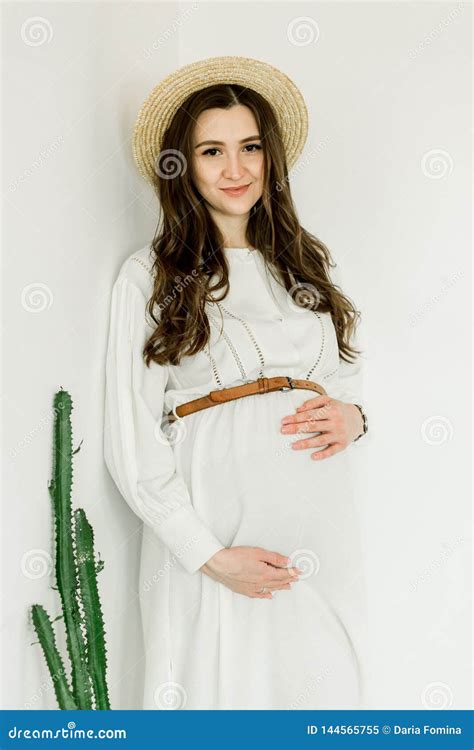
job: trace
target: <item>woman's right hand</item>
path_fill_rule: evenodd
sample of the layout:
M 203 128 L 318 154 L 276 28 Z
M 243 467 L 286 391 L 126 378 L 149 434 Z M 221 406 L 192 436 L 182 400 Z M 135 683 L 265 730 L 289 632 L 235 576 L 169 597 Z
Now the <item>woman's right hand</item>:
M 233 591 L 254 598 L 272 598 L 272 591 L 291 588 L 290 584 L 300 579 L 299 575 L 302 571 L 296 567 L 287 568 L 288 558 L 276 552 L 259 547 L 237 546 L 219 550 L 199 569 L 218 582 L 222 583 Z M 261 594 L 262 588 L 266 588 L 266 592 Z

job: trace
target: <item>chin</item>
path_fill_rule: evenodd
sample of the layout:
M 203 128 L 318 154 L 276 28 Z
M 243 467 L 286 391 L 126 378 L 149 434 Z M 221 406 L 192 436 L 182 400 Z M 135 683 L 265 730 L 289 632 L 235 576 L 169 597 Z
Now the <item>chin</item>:
M 237 206 L 233 209 L 232 207 L 227 206 L 220 206 L 217 210 L 227 215 L 238 216 L 243 216 L 248 215 L 250 211 L 253 204 L 249 204 L 248 206 Z

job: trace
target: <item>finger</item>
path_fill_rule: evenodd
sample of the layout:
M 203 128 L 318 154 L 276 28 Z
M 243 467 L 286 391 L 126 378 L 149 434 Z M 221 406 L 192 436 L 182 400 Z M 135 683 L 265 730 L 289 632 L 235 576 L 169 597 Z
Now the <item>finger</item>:
M 333 455 L 341 450 L 342 450 L 342 446 L 337 444 L 333 444 L 326 449 L 315 453 L 311 455 L 311 459 L 316 460 L 321 460 Z
M 268 563 L 264 563 L 263 573 L 264 575 L 266 571 L 271 570 L 273 575 L 276 570 L 278 575 L 281 570 L 287 572 L 292 571 L 297 574 L 304 572 L 296 566 L 292 567 L 288 567 L 288 564 L 281 566 L 274 566 Z
M 333 411 L 332 403 L 329 403 L 320 408 L 312 408 L 308 407 L 303 410 L 298 410 L 292 415 L 285 416 L 281 421 L 282 425 L 298 423 L 308 421 L 320 421 L 329 420 L 332 416 Z
M 266 567 L 261 578 L 262 581 L 269 580 L 274 580 L 278 582 L 285 581 L 293 579 L 299 575 L 303 572 L 301 569 L 296 566 L 292 567 L 284 567 L 282 568 L 274 567 L 270 565 L 266 565 Z M 262 585 L 266 585 L 263 582 Z
M 329 403 L 333 398 L 327 394 L 314 397 L 304 402 L 296 408 L 296 412 L 304 411 L 308 409 L 321 407 Z
M 312 433 L 319 432 L 327 432 L 335 429 L 336 425 L 332 420 L 326 419 L 309 419 L 305 418 L 291 423 L 286 423 L 281 426 L 281 433 L 286 434 Z
M 297 450 L 323 446 L 329 446 L 336 443 L 340 440 L 339 436 L 333 433 L 324 433 L 324 434 L 316 436 L 295 441 L 291 445 L 292 449 L 297 449 Z
M 289 558 L 277 552 L 268 550 L 264 548 L 257 548 L 259 555 L 259 560 L 263 562 L 267 563 L 277 568 L 286 568 L 286 567 L 290 561 Z
M 265 587 L 268 589 L 269 587 L 272 591 L 274 590 L 291 589 L 291 583 L 287 582 L 289 583 L 284 583 L 277 585 L 272 585 Z
M 272 586 L 268 586 L 268 585 L 265 587 L 267 592 L 269 591 L 273 592 L 283 590 L 291 590 L 291 585 L 290 583 L 286 583 L 284 584 Z
M 237 589 L 232 589 L 236 593 L 253 598 L 268 598 L 269 588 L 267 585 L 265 594 L 262 592 L 263 584 L 250 583 L 252 584 L 245 584 Z
M 261 597 L 266 596 L 271 592 L 286 589 L 286 590 L 291 589 L 291 584 L 287 583 L 273 584 L 266 583 L 266 584 L 258 589 L 253 593 Z M 262 593 L 262 588 L 265 588 L 265 593 L 266 594 Z
M 262 586 L 274 585 L 278 585 L 299 580 L 299 575 L 292 575 L 285 571 L 282 571 L 281 575 L 276 575 L 273 573 L 269 573 L 269 577 L 262 580 Z

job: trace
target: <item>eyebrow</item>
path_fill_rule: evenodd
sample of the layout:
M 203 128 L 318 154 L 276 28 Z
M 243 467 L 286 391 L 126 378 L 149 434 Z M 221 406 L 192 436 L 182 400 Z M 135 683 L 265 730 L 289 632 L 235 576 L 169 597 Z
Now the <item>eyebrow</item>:
M 225 143 L 215 140 L 208 140 L 200 143 L 193 148 L 199 148 L 200 146 L 207 145 L 215 144 L 218 145 L 225 145 Z M 257 140 L 261 140 L 261 139 L 259 135 L 255 135 L 244 138 L 238 142 L 242 144 L 249 141 Z

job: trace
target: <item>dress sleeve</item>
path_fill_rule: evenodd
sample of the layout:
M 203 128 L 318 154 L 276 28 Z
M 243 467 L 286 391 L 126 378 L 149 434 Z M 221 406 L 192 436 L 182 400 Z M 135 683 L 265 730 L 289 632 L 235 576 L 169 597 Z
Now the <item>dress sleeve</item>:
M 353 333 L 350 342 L 353 347 L 362 352 L 353 362 L 347 362 L 339 355 L 339 364 L 336 383 L 333 389 L 334 398 L 350 403 L 359 404 L 366 414 L 369 428 L 367 433 L 353 444 L 357 445 L 367 442 L 371 433 L 371 425 L 370 410 L 367 403 L 365 390 L 367 370 L 366 359 L 367 345 L 363 313 Z M 344 276 L 337 265 L 336 269 L 331 269 L 331 277 L 334 283 L 346 294 L 350 295 L 344 284 Z
M 173 449 L 160 427 L 163 415 L 164 395 L 168 377 L 168 368 L 153 362 L 147 367 L 141 355 L 145 341 L 151 331 L 145 318 L 146 300 L 142 290 L 126 276 L 119 276 L 112 289 L 109 332 L 106 360 L 106 378 L 104 424 L 104 459 L 110 474 L 126 502 L 144 523 L 148 524 L 189 573 L 194 573 L 219 550 L 225 548 L 201 519 L 192 506 L 190 495 L 183 478 L 177 474 Z

